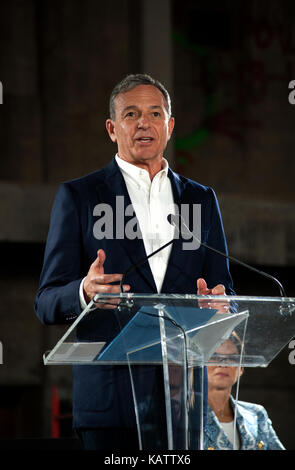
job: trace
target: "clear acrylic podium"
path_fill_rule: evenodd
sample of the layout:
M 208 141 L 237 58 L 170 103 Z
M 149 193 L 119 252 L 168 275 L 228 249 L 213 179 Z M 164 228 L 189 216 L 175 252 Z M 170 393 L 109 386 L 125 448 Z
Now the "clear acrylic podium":
M 149 295 L 148 294 L 98 294 L 68 329 L 52 350 L 44 354 L 44 365 L 72 364 L 100 366 L 104 365 L 127 366 L 130 377 L 140 450 L 162 449 L 173 450 L 202 449 L 203 437 L 203 407 L 206 378 L 206 365 L 245 367 L 267 367 L 277 354 L 288 344 L 295 334 L 295 298 L 228 296 L 207 296 L 168 294 Z M 139 367 L 154 367 L 161 371 L 161 385 L 154 394 L 144 393 L 136 372 Z M 113 338 L 103 338 L 101 313 L 106 307 L 115 320 L 118 328 Z M 235 400 L 238 399 L 239 384 L 237 384 Z

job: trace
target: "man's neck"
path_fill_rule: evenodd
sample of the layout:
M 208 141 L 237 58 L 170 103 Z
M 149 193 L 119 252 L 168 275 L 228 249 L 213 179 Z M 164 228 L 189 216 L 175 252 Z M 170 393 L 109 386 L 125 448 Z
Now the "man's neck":
M 156 159 L 152 161 L 151 160 L 145 161 L 131 161 L 124 158 L 117 154 L 117 155 L 120 159 L 125 161 L 128 163 L 145 170 L 149 173 L 150 179 L 152 181 L 156 174 L 160 172 L 165 166 L 165 161 L 163 157 Z

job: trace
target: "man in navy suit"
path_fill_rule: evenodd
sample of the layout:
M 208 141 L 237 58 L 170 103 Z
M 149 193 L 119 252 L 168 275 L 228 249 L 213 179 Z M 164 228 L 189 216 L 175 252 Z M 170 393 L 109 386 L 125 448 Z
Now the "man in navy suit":
M 110 101 L 110 118 L 105 122 L 110 139 L 117 145 L 117 154 L 107 167 L 84 177 L 64 183 L 60 186 L 53 205 L 39 289 L 35 300 L 35 312 L 44 324 L 71 323 L 97 293 L 119 293 L 123 273 L 131 266 L 173 238 L 174 229 L 166 219 L 171 210 L 185 208 L 190 229 L 195 230 L 194 207 L 200 207 L 198 223 L 202 241 L 226 254 L 227 248 L 218 203 L 213 190 L 172 172 L 163 156 L 164 151 L 173 131 L 174 125 L 169 94 L 161 83 L 147 75 L 138 74 L 128 76 L 114 88 Z M 108 439 L 112 439 L 113 449 L 137 448 L 136 423 L 128 369 L 123 366 L 73 366 L 73 423 L 87 449 L 105 449 L 108 445 Z M 180 239 L 175 239 L 174 243 L 131 272 L 123 286 L 124 290 L 136 293 L 155 293 L 204 294 L 221 295 L 234 293 L 227 259 L 202 247 L 191 249 Z M 119 332 L 116 310 L 107 305 L 97 310 L 93 324 L 86 333 L 81 330 L 79 334 L 87 334 L 96 340 L 111 341 Z M 146 393 L 151 393 L 157 372 L 152 368 L 139 368 L 138 375 L 146 386 Z M 112 209 L 111 213 L 113 226 L 106 226 L 110 219 L 96 218 L 106 213 L 108 208 Z

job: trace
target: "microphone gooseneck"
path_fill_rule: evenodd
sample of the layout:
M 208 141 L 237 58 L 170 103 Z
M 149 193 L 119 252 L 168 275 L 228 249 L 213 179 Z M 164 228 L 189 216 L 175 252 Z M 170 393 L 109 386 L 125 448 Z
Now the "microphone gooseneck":
M 148 259 L 156 254 L 162 250 L 167 247 L 175 241 L 175 239 L 173 238 L 165 244 L 153 252 L 146 256 L 140 260 L 135 264 L 131 265 L 123 274 L 122 278 L 120 282 L 120 290 L 122 294 L 124 292 L 123 287 L 123 285 L 125 281 L 127 275 L 138 267 L 145 263 Z
M 190 234 L 200 245 L 228 259 L 229 260 L 234 262 L 244 267 L 265 277 L 274 281 L 279 288 L 281 297 L 286 297 L 285 291 L 280 281 L 273 276 L 246 263 L 234 257 L 222 252 L 219 250 L 210 246 L 205 243 L 201 242 L 186 225 L 181 215 L 180 214 L 176 215 L 170 213 L 167 217 L 168 222 L 175 227 L 177 231 L 181 232 L 181 228 L 184 228 L 186 232 Z

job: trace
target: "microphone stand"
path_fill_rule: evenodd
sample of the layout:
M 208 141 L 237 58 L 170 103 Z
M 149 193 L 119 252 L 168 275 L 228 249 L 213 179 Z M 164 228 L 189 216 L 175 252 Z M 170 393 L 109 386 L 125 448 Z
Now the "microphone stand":
M 285 291 L 280 281 L 273 276 L 246 263 L 234 257 L 224 253 L 219 250 L 208 245 L 200 241 L 187 226 L 180 215 L 176 216 L 170 213 L 167 218 L 170 224 L 172 224 L 176 229 L 179 233 L 179 228 L 177 224 L 175 218 L 179 219 L 180 223 L 185 229 L 189 235 L 195 239 L 200 245 L 226 258 L 231 261 L 233 261 L 242 266 L 250 270 L 259 274 L 272 280 L 276 283 L 279 288 L 281 297 L 286 297 Z
M 127 275 L 138 267 L 145 263 L 149 258 L 156 254 L 160 251 L 167 247 L 175 241 L 174 237 L 173 239 L 168 242 L 164 245 L 160 247 L 156 250 L 140 260 L 135 264 L 130 266 L 124 273 L 120 282 L 120 290 L 122 294 L 124 292 L 123 288 L 123 284 Z

